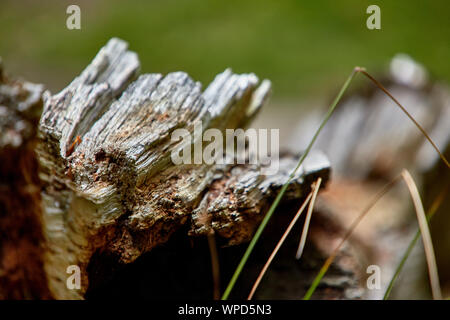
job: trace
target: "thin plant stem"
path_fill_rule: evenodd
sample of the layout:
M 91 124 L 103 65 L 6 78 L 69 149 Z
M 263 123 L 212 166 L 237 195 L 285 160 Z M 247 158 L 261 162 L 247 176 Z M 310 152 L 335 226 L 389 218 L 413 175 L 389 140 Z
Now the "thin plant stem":
M 282 187 L 274 201 L 269 209 L 255 233 L 233 275 L 222 297 L 222 300 L 226 300 L 233 288 L 249 257 L 254 247 L 274 212 L 287 189 L 289 184 L 295 175 L 298 169 L 305 159 L 323 128 L 328 121 L 349 85 L 354 77 L 362 69 L 358 67 L 353 70 L 351 74 L 347 79 L 337 96 L 331 105 L 328 111 L 307 147 L 305 151 L 300 158 L 298 164 L 289 176 L 287 180 Z
M 433 299 L 438 300 L 442 300 L 442 295 L 439 280 L 437 266 L 430 232 L 428 226 L 427 220 L 422 203 L 419 192 L 415 183 L 412 177 L 408 171 L 405 168 L 402 173 L 402 176 L 409 190 L 414 204 L 418 222 L 422 237 L 428 269 L 429 276 Z
M 215 300 L 219 300 L 220 298 L 220 268 L 218 255 L 216 243 L 215 239 L 215 235 L 212 233 L 207 235 L 209 250 L 210 250 L 213 281 L 213 299 Z
M 399 175 L 392 180 L 383 187 L 369 204 L 354 221 L 337 247 L 333 250 L 332 254 L 328 257 L 324 264 L 321 268 L 318 274 L 313 281 L 313 282 L 303 298 L 305 300 L 309 300 L 319 284 L 321 280 L 331 265 L 338 253 L 340 249 L 366 215 L 385 194 L 400 180 L 401 176 Z
M 301 236 L 299 244 L 296 255 L 297 260 L 301 258 L 304 248 L 306 241 L 308 231 L 311 218 L 317 194 L 318 188 L 319 187 L 317 187 L 314 192 L 313 197 L 310 204 L 308 208 L 307 214 Z M 320 186 L 321 180 L 319 177 L 320 180 L 316 183 Z
M 424 129 L 420 125 L 398 101 L 389 92 L 386 88 L 374 78 L 363 68 L 359 67 L 355 67 L 336 97 L 307 147 L 305 151 L 300 158 L 298 163 L 279 192 L 255 233 L 233 275 L 227 286 L 221 300 L 226 300 L 233 288 L 249 257 L 253 249 L 279 203 L 287 190 L 289 184 L 295 175 L 295 174 L 309 153 L 319 134 L 328 121 L 351 82 L 357 73 L 362 73 L 376 85 L 380 89 L 392 99 L 396 104 L 410 119 L 418 128 L 437 152 L 448 168 L 450 168 L 449 163 L 445 157 Z
M 297 213 L 294 217 L 273 251 L 270 256 L 263 268 L 254 284 L 250 293 L 247 299 L 251 300 L 261 280 L 271 263 L 277 253 L 295 224 L 308 203 L 309 201 L 309 205 L 308 209 L 314 207 L 314 204 L 322 179 L 319 177 L 317 181 L 313 184 L 312 188 L 313 190 L 308 196 L 299 209 Z
M 306 206 L 310 201 L 312 196 L 312 191 L 307 197 L 292 220 L 288 227 L 274 249 L 257 278 L 251 290 L 247 299 L 247 300 L 251 300 L 265 273 L 270 265 L 276 254 L 294 225 L 297 221 L 301 214 L 304 210 Z
M 400 261 L 389 283 L 384 295 L 383 300 L 387 300 L 393 288 L 395 282 L 403 268 L 407 260 L 419 239 L 421 234 L 420 229 L 418 229 L 414 237 L 407 248 Z M 447 191 L 448 184 L 436 198 L 433 203 L 427 214 L 427 222 L 429 222 L 436 212 L 440 206 L 442 202 Z
M 400 103 L 383 85 L 374 78 L 365 70 L 361 68 L 361 69 L 358 70 L 369 79 L 380 89 L 393 101 L 394 101 L 399 108 L 403 111 L 416 126 L 430 143 L 437 152 L 442 160 L 446 164 L 447 168 L 450 168 L 449 162 L 439 149 L 425 130 L 414 118 Z

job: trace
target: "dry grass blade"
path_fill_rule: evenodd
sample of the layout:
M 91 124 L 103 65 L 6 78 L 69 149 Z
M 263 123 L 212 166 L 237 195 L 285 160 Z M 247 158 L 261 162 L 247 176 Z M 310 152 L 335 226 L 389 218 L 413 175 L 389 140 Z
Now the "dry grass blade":
M 314 191 L 310 192 L 305 200 L 294 217 L 281 238 L 265 264 L 254 284 L 248 297 L 247 300 L 251 300 L 264 275 L 271 263 L 279 249 L 285 240 L 287 236 L 295 224 L 308 203 L 311 199 L 313 192 L 319 188 L 317 187 Z
M 429 231 L 428 224 L 427 220 L 419 193 L 416 185 L 412 177 L 408 171 L 405 168 L 402 172 L 402 176 L 410 192 L 415 208 L 424 246 L 425 253 L 427 262 L 430 281 L 432 291 L 433 299 L 438 300 L 442 299 L 442 296 L 440 287 L 437 267 L 435 257 L 431 236 Z
M 219 261 L 216 243 L 214 234 L 208 234 L 207 238 L 211 257 L 212 272 L 213 278 L 213 296 L 214 300 L 219 300 L 220 298 L 220 274 Z
M 319 178 L 316 183 L 315 189 L 309 206 L 308 209 L 307 214 L 301 236 L 299 244 L 296 255 L 296 259 L 300 259 L 302 255 L 306 241 L 308 231 L 311 218 L 317 194 L 320 187 L 321 182 L 321 178 Z
M 255 233 L 247 248 L 231 279 L 228 284 L 222 297 L 222 300 L 226 300 L 234 286 L 260 236 L 271 218 L 288 187 L 289 184 L 304 161 L 321 131 L 328 121 L 336 108 L 343 95 L 360 68 L 356 67 L 349 76 L 333 102 L 324 118 L 309 143 L 305 151 L 300 158 L 296 166 L 289 176 L 287 180 L 282 187 L 269 209 Z
M 418 128 L 435 149 L 448 168 L 450 168 L 450 166 L 447 160 L 427 133 L 420 125 L 398 101 L 375 79 L 371 75 L 367 73 L 365 69 L 360 67 L 355 67 L 351 74 L 347 79 L 334 101 L 332 103 L 328 111 L 307 147 L 305 151 L 298 161 L 297 165 L 288 178 L 276 197 L 255 233 L 247 248 L 231 279 L 228 284 L 222 297 L 223 301 L 227 299 L 247 261 L 255 245 L 269 221 L 271 217 L 285 193 L 290 182 L 310 151 L 318 136 L 321 131 L 326 124 L 333 113 L 342 97 L 349 86 L 352 80 L 358 73 L 362 73 L 368 78 L 380 89 L 392 99 L 396 104 L 410 119 Z M 309 299 L 319 282 L 321 278 L 328 268 L 324 265 L 327 268 L 321 270 L 305 296 L 305 299 Z M 334 257 L 330 257 L 331 258 L 330 265 Z
M 366 215 L 379 200 L 400 180 L 401 176 L 398 176 L 384 186 L 375 197 L 356 219 L 352 224 L 337 247 L 333 250 L 332 254 L 328 257 L 324 264 L 321 268 L 318 274 L 315 278 L 312 284 L 304 296 L 304 300 L 309 300 L 323 277 L 329 268 L 336 257 L 340 249 Z
M 393 288 L 394 284 L 413 249 L 421 235 L 420 229 L 419 228 L 414 237 L 410 243 L 397 266 L 395 271 L 389 283 L 383 298 L 383 300 L 387 300 Z M 448 183 L 442 190 L 439 195 L 435 198 L 427 214 L 427 221 L 429 222 L 436 212 L 444 199 L 448 189 Z
M 396 104 L 410 119 L 422 133 L 425 137 L 430 143 L 437 152 L 448 168 L 450 168 L 449 162 L 441 152 L 437 146 L 425 130 L 414 118 L 400 103 L 385 87 L 368 73 L 365 69 L 359 67 L 358 71 L 365 75 L 368 78 L 393 101 L 396 103 Z

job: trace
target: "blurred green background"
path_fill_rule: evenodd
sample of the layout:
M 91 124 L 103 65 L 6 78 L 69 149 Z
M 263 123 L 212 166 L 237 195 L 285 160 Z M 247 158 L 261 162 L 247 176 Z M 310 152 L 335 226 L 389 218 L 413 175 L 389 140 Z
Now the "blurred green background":
M 446 0 L 420 1 L 401 0 L 391 1 L 337 1 L 333 0 L 303 1 L 286 0 L 220 1 L 182 0 L 124 1 L 101 0 L 89 1 L 70 1 L 0 0 L 0 52 L 8 72 L 35 82 L 45 83 L 53 92 L 60 90 L 89 63 L 100 47 L 113 35 L 130 42 L 130 48 L 139 54 L 143 72 L 167 72 L 179 70 L 187 71 L 193 78 L 206 84 L 227 67 L 232 67 L 235 72 L 254 72 L 261 78 L 270 78 L 273 82 L 274 91 L 273 100 L 312 99 L 337 90 L 355 65 L 362 65 L 374 72 L 383 71 L 394 54 L 404 52 L 423 63 L 435 77 L 450 81 L 450 2 Z M 66 25 L 66 9 L 69 4 L 78 4 L 81 8 L 81 30 L 67 30 Z M 367 30 L 366 25 L 366 9 L 371 3 L 381 6 L 381 30 Z

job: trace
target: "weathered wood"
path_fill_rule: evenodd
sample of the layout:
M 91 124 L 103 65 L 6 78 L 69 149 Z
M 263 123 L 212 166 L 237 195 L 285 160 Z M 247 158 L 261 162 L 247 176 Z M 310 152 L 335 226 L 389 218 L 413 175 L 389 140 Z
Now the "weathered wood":
M 0 71 L 0 208 L 6 212 L 0 216 L 0 298 L 84 298 L 89 282 L 102 283 L 103 272 L 113 265 L 133 264 L 138 258 L 181 232 L 195 238 L 214 233 L 220 244 L 234 247 L 218 249 L 237 258 L 241 256 L 242 243 L 248 241 L 297 161 L 298 154 L 282 154 L 278 173 L 270 176 L 264 174 L 260 164 L 173 164 L 170 154 L 185 147 L 184 141 L 175 142 L 170 139 L 173 130 L 184 128 L 193 133 L 196 124 L 201 123 L 203 132 L 208 129 L 246 128 L 270 94 L 270 81 L 260 82 L 254 74 L 237 75 L 228 70 L 218 75 L 205 91 L 184 72 L 139 75 L 139 61 L 136 54 L 127 50 L 127 43 L 113 38 L 98 54 L 89 66 L 66 88 L 56 95 L 44 92 L 42 86 L 9 79 Z M 416 129 L 392 114 L 393 105 L 382 105 L 383 112 L 376 110 L 381 98 L 374 91 L 362 96 L 363 104 L 350 100 L 342 106 L 319 138 L 317 146 L 327 151 L 336 166 L 338 179 L 318 198 L 305 254 L 299 265 L 293 259 L 298 239 L 293 232 L 278 258 L 282 268 L 272 267 L 267 276 L 268 289 L 257 292 L 256 298 L 301 298 L 324 259 L 339 241 L 360 205 L 373 195 L 378 186 L 367 173 L 387 178 L 399 166 L 390 159 L 402 159 L 402 163 L 426 170 L 437 158 L 427 152 L 422 139 L 412 134 Z M 379 296 L 380 292 L 365 292 L 363 277 L 366 264 L 379 264 L 389 274 L 411 234 L 403 231 L 415 228 L 405 217 L 407 199 L 403 193 L 394 192 L 372 215 L 383 221 L 358 230 L 341 252 L 329 273 L 324 278 L 314 297 L 348 299 Z M 245 296 L 268 255 L 315 179 L 320 176 L 326 181 L 329 177 L 330 165 L 325 155 L 317 151 L 308 156 L 289 187 L 280 210 L 275 214 L 258 247 L 263 250 L 249 266 L 235 297 Z M 418 92 L 404 85 L 392 84 L 395 95 L 413 96 L 418 111 L 412 111 L 442 145 L 448 144 L 448 91 L 437 85 Z M 80 266 L 82 279 L 82 290 L 69 290 L 66 285 L 68 265 Z M 232 271 L 239 260 L 221 261 L 226 273 Z M 372 130 L 363 130 L 363 137 L 353 134 L 375 118 Z M 39 121 L 37 154 L 40 164 L 40 180 L 37 175 L 36 126 Z M 302 146 L 301 140 L 311 132 L 295 136 L 296 145 Z M 174 244 L 182 252 L 186 236 Z M 386 228 L 392 231 L 395 242 L 384 236 Z M 431 112 L 421 112 L 420 105 L 430 105 Z M 404 131 L 408 132 L 400 139 L 388 139 Z M 90 285 L 93 296 L 103 293 Z M 347 178 L 356 176 L 364 180 L 348 182 Z M 386 219 L 391 211 L 395 212 L 396 219 Z M 333 148 L 336 139 L 345 142 Z M 193 145 L 202 138 L 194 135 Z M 45 110 L 38 122 L 42 104 Z M 206 255 L 193 250 L 197 257 Z M 389 132 L 387 139 L 379 132 Z
M 203 130 L 210 128 L 244 128 L 256 114 L 270 93 L 270 82 L 266 80 L 261 83 L 254 74 L 233 74 L 229 69 L 223 72 L 202 92 L 201 85 L 182 72 L 174 72 L 164 76 L 160 74 L 145 74 L 138 77 L 139 63 L 137 55 L 127 50 L 127 43 L 113 38 L 98 54 L 90 65 L 65 89 L 53 96 L 48 91 L 44 95 L 44 108 L 39 127 L 40 142 L 37 149 L 41 166 L 40 176 L 44 183 L 42 195 L 44 232 L 49 248 L 44 259 L 50 290 L 55 298 L 82 298 L 88 286 L 87 267 L 94 252 L 108 252 L 121 263 L 129 263 L 156 246 L 167 241 L 170 235 L 186 223 L 191 223 L 191 236 L 215 232 L 233 245 L 249 239 L 274 196 L 295 166 L 294 158 L 288 156 L 281 160 L 279 173 L 273 176 L 265 176 L 258 165 L 174 164 L 171 160 L 171 153 L 184 147 L 183 140 L 174 143 L 169 137 L 176 128 L 184 128 L 192 133 L 196 123 L 201 123 Z M 326 180 L 329 173 L 329 162 L 323 155 L 317 153 L 309 157 L 291 184 L 287 199 L 302 199 L 310 189 L 310 182 L 320 176 Z M 81 268 L 82 290 L 68 290 L 66 286 L 68 265 L 77 265 Z
M 40 85 L 13 79 L 3 73 L 0 58 L 0 300 L 7 299 L 43 299 L 50 298 L 51 294 L 47 287 L 47 279 L 44 267 L 43 257 L 45 252 L 41 218 L 42 214 L 41 208 L 40 183 L 38 176 L 38 163 L 34 150 L 36 143 L 36 129 L 42 107 L 42 101 L 41 97 L 44 87 Z

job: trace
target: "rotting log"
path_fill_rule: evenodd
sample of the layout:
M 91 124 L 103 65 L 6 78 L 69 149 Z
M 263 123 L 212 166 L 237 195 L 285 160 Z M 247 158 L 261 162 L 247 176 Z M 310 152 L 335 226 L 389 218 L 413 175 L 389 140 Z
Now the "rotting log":
M 261 165 L 173 164 L 170 155 L 183 147 L 183 141 L 173 142 L 169 137 L 176 128 L 184 128 L 193 133 L 195 123 L 201 122 L 203 130 L 210 129 L 245 128 L 256 114 L 270 93 L 270 82 L 266 80 L 261 83 L 254 74 L 234 74 L 229 69 L 216 76 L 213 82 L 202 92 L 200 83 L 194 81 L 184 72 L 138 75 L 140 64 L 136 54 L 128 50 L 126 42 L 112 38 L 85 70 L 58 94 L 43 93 L 44 106 L 39 125 L 37 152 L 41 167 L 43 232 L 47 246 L 43 259 L 50 292 L 54 298 L 75 299 L 83 297 L 88 285 L 87 267 L 95 252 L 106 252 L 122 264 L 131 263 L 144 253 L 167 241 L 171 235 L 182 226 L 189 224 L 191 236 L 205 235 L 213 232 L 228 244 L 233 245 L 248 241 L 279 190 L 296 164 L 296 158 L 292 156 L 281 157 L 278 174 L 267 176 L 261 173 Z M 326 181 L 329 174 L 329 163 L 324 155 L 316 153 L 308 157 L 290 184 L 285 200 L 303 199 L 310 190 L 312 182 L 320 176 Z M 81 268 L 82 284 L 80 290 L 69 290 L 66 285 L 68 265 L 77 265 Z

